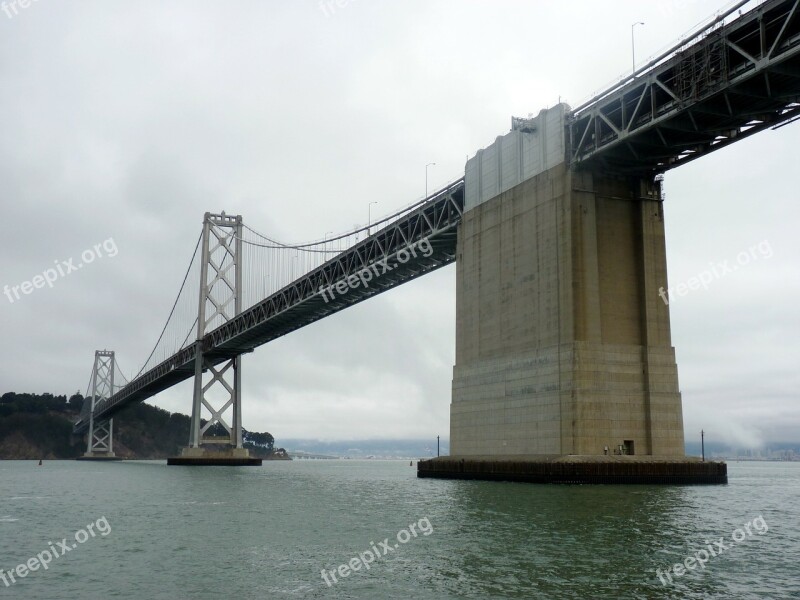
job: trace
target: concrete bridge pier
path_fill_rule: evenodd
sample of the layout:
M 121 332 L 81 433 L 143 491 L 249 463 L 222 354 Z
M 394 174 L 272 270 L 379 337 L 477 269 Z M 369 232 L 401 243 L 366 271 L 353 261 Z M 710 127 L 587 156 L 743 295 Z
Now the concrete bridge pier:
M 669 308 L 659 292 L 668 289 L 662 197 L 659 181 L 570 168 L 565 161 L 565 104 L 525 121 L 470 160 L 466 168 L 465 213 L 458 232 L 457 259 L 456 362 L 453 375 L 451 414 L 451 457 L 419 462 L 419 476 L 545 481 L 721 482 L 718 462 L 713 474 L 706 463 L 684 457 L 683 419 L 675 353 L 671 344 Z

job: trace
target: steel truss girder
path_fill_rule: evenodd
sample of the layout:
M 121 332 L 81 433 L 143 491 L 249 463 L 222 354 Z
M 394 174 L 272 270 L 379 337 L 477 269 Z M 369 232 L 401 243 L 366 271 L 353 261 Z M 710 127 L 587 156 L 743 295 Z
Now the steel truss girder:
M 204 350 L 210 353 L 251 350 L 260 345 L 419 276 L 455 261 L 456 230 L 463 213 L 463 179 L 442 190 L 419 208 L 380 230 L 360 243 L 332 259 L 213 331 L 204 340 Z M 351 289 L 348 293 L 326 302 L 319 290 L 329 288 L 388 258 L 395 257 L 397 253 L 424 240 L 428 240 L 434 252 L 428 257 L 419 256 L 374 280 L 370 285 Z
M 569 118 L 567 127 L 568 161 L 573 165 L 588 165 L 594 163 L 608 170 L 641 175 L 663 172 L 768 127 L 773 127 L 794 118 L 800 98 L 800 0 L 770 0 L 725 26 L 707 31 L 705 37 L 577 110 Z M 687 121 L 697 133 L 694 139 L 666 142 L 665 131 L 685 129 Z M 647 151 L 654 136 L 665 141 L 670 150 L 668 157 Z M 754 114 L 759 117 L 758 122 L 752 122 Z

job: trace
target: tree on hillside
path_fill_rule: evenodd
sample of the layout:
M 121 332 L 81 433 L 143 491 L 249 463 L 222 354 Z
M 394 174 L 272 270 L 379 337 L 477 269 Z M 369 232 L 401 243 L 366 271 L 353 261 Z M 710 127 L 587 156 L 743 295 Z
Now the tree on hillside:
M 85 399 L 84 398 L 80 391 L 78 391 L 70 397 L 68 402 L 69 410 L 75 412 L 79 412 L 83 405 Z
M 250 432 L 243 429 L 243 439 L 245 444 L 249 444 L 266 449 L 268 451 L 272 451 L 274 446 L 274 438 L 270 433 L 266 432 L 261 433 L 257 432 Z

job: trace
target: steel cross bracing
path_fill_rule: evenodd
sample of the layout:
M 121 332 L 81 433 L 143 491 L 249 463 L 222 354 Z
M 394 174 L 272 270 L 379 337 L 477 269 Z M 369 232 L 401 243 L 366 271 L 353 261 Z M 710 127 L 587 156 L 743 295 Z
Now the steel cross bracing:
M 218 215 L 206 213 L 203 224 L 201 273 L 197 333 L 198 344 L 202 341 L 208 327 L 218 319 L 228 322 L 240 314 L 242 302 L 242 216 Z M 219 370 L 216 363 L 208 358 L 201 346 L 195 357 L 195 380 L 189 446 L 197 449 L 202 443 L 223 443 L 242 448 L 241 401 L 241 360 L 239 355 L 231 356 Z M 203 375 L 209 371 L 212 376 L 204 385 Z M 203 409 L 208 410 L 208 419 L 202 424 Z M 227 435 L 220 435 L 216 425 L 221 425 Z M 214 435 L 205 437 L 209 429 Z
M 572 165 L 600 168 L 607 172 L 642 175 L 661 173 L 753 134 L 800 116 L 800 0 L 770 0 L 728 24 L 707 29 L 696 43 L 639 72 L 635 76 L 573 112 L 567 128 L 568 160 Z
M 129 404 L 144 400 L 195 375 L 198 348 L 204 357 L 204 368 L 208 369 L 288 333 L 455 261 L 457 232 L 464 208 L 464 180 L 461 179 L 435 193 L 423 204 L 269 297 L 203 336 L 201 340 L 185 348 L 135 379 L 105 402 L 95 416 L 111 416 Z M 371 265 L 396 257 L 397 253 L 426 239 L 432 251 L 428 257 L 420 253 L 403 264 L 393 261 L 393 270 L 373 279 L 368 286 L 359 286 L 326 302 L 320 289 L 345 281 Z M 75 425 L 75 433 L 82 433 L 88 427 L 88 420 L 82 416 Z
M 87 447 L 87 455 L 92 455 L 96 453 L 105 454 L 113 454 L 113 420 L 108 416 L 103 416 L 102 411 L 105 404 L 112 395 L 114 389 L 115 355 L 113 351 L 103 351 L 95 351 L 95 358 L 93 368 L 91 384 L 91 396 L 85 400 L 84 406 L 88 406 Z

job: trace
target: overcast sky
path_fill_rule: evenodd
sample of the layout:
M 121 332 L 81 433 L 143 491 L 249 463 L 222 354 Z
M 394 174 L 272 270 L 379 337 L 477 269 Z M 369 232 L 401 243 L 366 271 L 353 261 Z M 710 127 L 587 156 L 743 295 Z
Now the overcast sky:
M 40 0 L 0 15 L 0 286 L 17 285 L 111 238 L 116 251 L 13 302 L 0 295 L 0 391 L 71 393 L 85 390 L 95 349 L 112 348 L 127 375 L 138 371 L 161 330 L 198 235 L 205 210 L 242 214 L 247 225 L 283 240 L 303 242 L 365 223 L 371 200 L 373 219 L 423 197 L 428 162 L 431 189 L 462 176 L 466 157 L 508 131 L 512 115 L 525 116 L 563 100 L 575 106 L 631 67 L 631 22 L 645 21 L 636 31 L 637 56 L 643 59 L 671 44 L 723 3 L 701 1 L 588 1 L 342 0 L 323 10 L 318 0 L 264 0 L 125 2 L 117 0 Z M 797 299 L 800 292 L 797 163 L 800 124 L 761 134 L 667 174 L 667 245 L 671 286 L 683 282 L 758 245 L 747 264 L 682 297 L 673 296 L 671 309 L 688 440 L 704 428 L 712 440 L 741 444 L 800 439 Z M 244 358 L 244 427 L 284 438 L 447 438 L 454 345 L 455 268 L 451 266 L 268 344 Z M 188 381 L 149 401 L 171 411 L 191 412 L 191 387 Z

